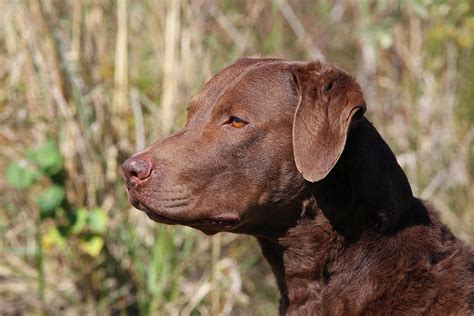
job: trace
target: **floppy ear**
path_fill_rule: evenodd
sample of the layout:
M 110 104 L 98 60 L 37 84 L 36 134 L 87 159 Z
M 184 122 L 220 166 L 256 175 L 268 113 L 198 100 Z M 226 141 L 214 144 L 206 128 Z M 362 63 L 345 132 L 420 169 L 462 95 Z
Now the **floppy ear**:
M 350 126 L 353 121 L 362 118 L 366 108 L 365 101 L 360 87 L 350 75 L 332 66 L 322 65 L 318 62 L 298 64 L 292 68 L 293 77 L 297 84 L 299 96 L 299 100 L 294 117 L 292 138 L 295 162 L 298 169 L 306 180 L 314 182 L 324 179 L 337 162 L 343 151 Z

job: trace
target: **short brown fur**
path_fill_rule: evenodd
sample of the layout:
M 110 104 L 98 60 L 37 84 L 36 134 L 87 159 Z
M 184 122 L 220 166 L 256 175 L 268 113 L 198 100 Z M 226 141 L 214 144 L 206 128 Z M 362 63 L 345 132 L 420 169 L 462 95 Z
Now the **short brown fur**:
M 130 202 L 157 222 L 186 225 L 210 234 L 225 231 L 255 236 L 261 245 L 262 252 L 274 272 L 281 295 L 280 315 L 379 315 L 383 314 L 414 315 L 474 315 L 474 252 L 462 241 L 456 238 L 440 220 L 436 210 L 425 202 L 414 197 L 407 179 L 391 150 L 364 115 L 366 107 L 361 89 L 351 76 L 335 67 L 317 62 L 296 62 L 270 58 L 245 58 L 224 69 L 207 83 L 201 92 L 191 100 L 186 127 L 176 134 L 158 142 L 127 160 L 123 166 Z M 232 125 L 235 116 L 246 124 Z

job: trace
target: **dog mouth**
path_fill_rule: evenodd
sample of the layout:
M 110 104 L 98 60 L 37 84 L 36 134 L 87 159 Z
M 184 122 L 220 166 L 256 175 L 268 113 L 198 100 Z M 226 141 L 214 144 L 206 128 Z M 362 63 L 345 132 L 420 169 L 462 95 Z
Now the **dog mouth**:
M 131 202 L 134 207 L 146 213 L 147 216 L 152 220 L 156 222 L 171 225 L 179 225 L 188 226 L 199 229 L 205 230 L 211 228 L 222 230 L 231 230 L 236 228 L 240 223 L 240 219 L 232 215 L 224 215 L 212 217 L 206 217 L 193 220 L 181 219 L 171 217 L 167 215 L 163 215 L 163 213 L 155 210 L 155 209 L 148 206 L 141 201 L 135 200 Z

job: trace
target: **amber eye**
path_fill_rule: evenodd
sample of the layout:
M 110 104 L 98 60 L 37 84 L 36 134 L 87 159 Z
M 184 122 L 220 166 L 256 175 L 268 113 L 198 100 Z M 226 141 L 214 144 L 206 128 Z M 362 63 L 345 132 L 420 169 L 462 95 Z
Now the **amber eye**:
M 234 116 L 230 116 L 226 122 L 223 124 L 227 124 L 230 125 L 235 128 L 241 128 L 248 124 L 247 122 L 239 118 Z

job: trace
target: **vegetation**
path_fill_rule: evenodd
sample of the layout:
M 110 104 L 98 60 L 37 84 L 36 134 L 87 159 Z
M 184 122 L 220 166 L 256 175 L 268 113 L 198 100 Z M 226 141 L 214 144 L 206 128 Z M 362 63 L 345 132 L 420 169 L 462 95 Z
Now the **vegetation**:
M 258 315 L 276 314 L 278 296 L 272 276 L 254 240 L 248 237 L 225 234 L 208 237 L 188 228 L 157 225 L 128 204 L 120 172 L 121 162 L 132 153 L 184 126 L 186 103 L 214 73 L 237 58 L 250 55 L 268 55 L 307 60 L 316 58 L 337 64 L 354 74 L 364 89 L 368 103 L 368 115 L 395 151 L 417 195 L 432 202 L 441 212 L 444 219 L 460 238 L 474 244 L 474 5 L 472 1 L 421 0 L 411 1 L 227 1 L 145 0 L 141 1 L 41 0 L 22 1 L 7 0 L 0 2 L 0 179 L 0 314 L 59 314 Z

